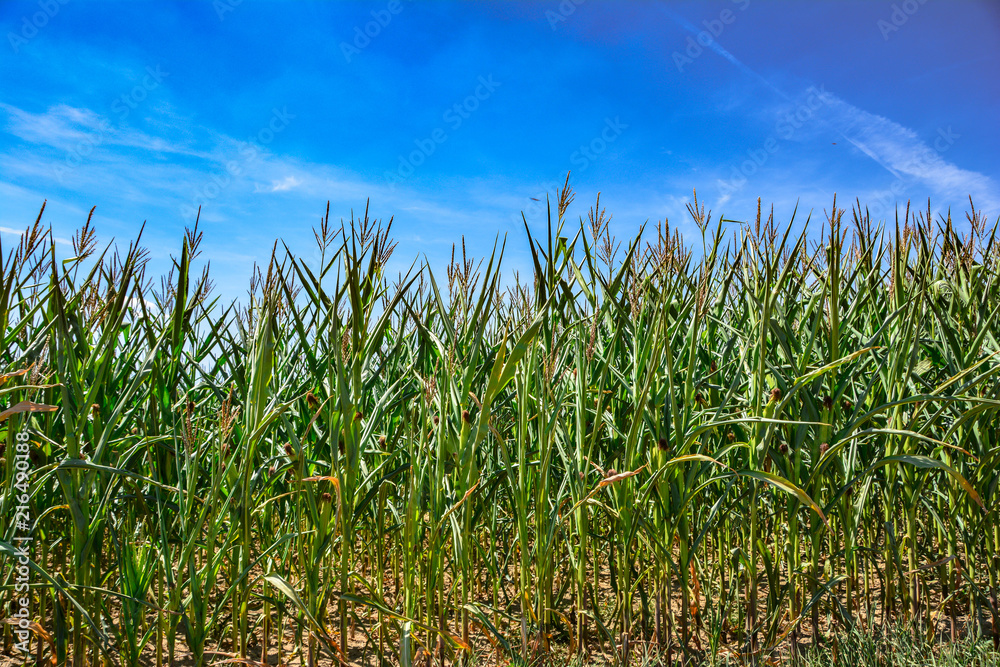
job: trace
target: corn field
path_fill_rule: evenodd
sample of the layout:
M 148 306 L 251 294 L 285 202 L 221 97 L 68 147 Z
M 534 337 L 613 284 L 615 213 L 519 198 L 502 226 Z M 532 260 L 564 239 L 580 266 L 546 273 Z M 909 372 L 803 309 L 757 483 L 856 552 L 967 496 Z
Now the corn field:
M 872 220 L 862 204 L 782 221 L 761 208 L 747 223 L 712 217 L 695 198 L 688 208 L 696 238 L 684 239 L 667 224 L 646 225 L 636 238 L 616 241 L 600 201 L 577 223 L 566 218 L 573 195 L 566 179 L 540 235 L 525 225 L 533 277 L 501 274 L 506 240 L 481 261 L 456 248 L 445 276 L 418 262 L 404 275 L 388 276 L 393 224 L 362 217 L 331 225 L 329 206 L 314 231 L 318 250 L 309 262 L 276 243 L 269 264 L 254 269 L 247 297 L 227 305 L 214 295 L 197 224 L 180 240 L 170 273 L 151 278 L 141 236 L 129 246 L 100 246 L 92 219 L 74 235 L 72 258 L 61 259 L 40 215 L 15 244 L 0 247 L 2 350 L 3 536 L 4 648 L 38 664 L 107 665 L 240 664 L 525 664 L 544 660 L 637 664 L 655 653 L 661 662 L 717 656 L 746 666 L 823 647 L 834 633 L 905 622 L 912 632 L 945 641 L 972 635 L 998 643 L 1000 570 L 1000 249 L 994 224 L 972 206 L 961 221 L 907 208 L 889 222 Z

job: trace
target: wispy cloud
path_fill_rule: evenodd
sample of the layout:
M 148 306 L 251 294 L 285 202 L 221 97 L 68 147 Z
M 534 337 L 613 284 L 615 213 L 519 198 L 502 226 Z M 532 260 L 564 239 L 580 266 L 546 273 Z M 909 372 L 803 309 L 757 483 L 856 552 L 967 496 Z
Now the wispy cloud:
M 978 204 L 995 212 L 1000 206 L 1000 189 L 992 179 L 981 173 L 961 168 L 942 156 L 961 137 L 949 127 L 938 128 L 937 136 L 925 141 L 914 131 L 890 119 L 864 110 L 831 93 L 823 91 L 824 106 L 817 115 L 819 122 L 833 129 L 846 141 L 898 179 L 911 178 L 936 194 L 947 198 L 958 199 L 971 195 Z M 746 75 L 761 84 L 787 102 L 794 98 L 747 65 L 712 38 L 707 46 Z M 692 34 L 704 32 L 671 10 L 666 10 L 676 23 Z M 731 199 L 731 194 L 725 193 L 719 204 L 727 204 Z
M 899 177 L 910 177 L 943 196 L 960 199 L 969 195 L 982 204 L 995 210 L 1000 204 L 1000 191 L 992 179 L 975 171 L 963 169 L 944 158 L 944 154 L 957 142 L 963 138 L 949 126 L 938 128 L 935 136 L 925 141 L 916 132 L 889 119 L 863 110 L 835 96 L 831 96 L 828 102 L 830 108 L 829 117 L 840 133 L 868 156 L 877 161 Z
M 25 231 L 24 229 L 17 229 L 5 226 L 0 226 L 0 234 L 4 234 L 19 237 L 23 235 Z M 72 246 L 72 242 L 70 240 L 56 236 L 52 237 L 53 242 L 63 245 Z
M 303 182 L 293 176 L 288 176 L 278 181 L 273 181 L 268 191 L 271 192 L 286 192 L 298 188 Z
M 446 230 L 448 238 L 455 240 L 454 230 L 477 230 L 484 225 L 500 230 L 511 210 L 490 199 L 491 193 L 507 192 L 507 184 L 476 182 L 472 188 L 466 178 L 443 179 L 430 193 L 412 184 L 391 189 L 381 180 L 370 180 L 340 165 L 310 162 L 279 153 L 277 143 L 249 151 L 247 142 L 208 128 L 188 123 L 183 141 L 174 141 L 170 124 L 162 128 L 166 136 L 155 136 L 127 128 L 100 129 L 107 124 L 92 110 L 61 105 L 36 113 L 0 102 L 0 126 L 23 143 L 0 150 L 0 169 L 8 181 L 13 180 L 22 200 L 52 196 L 38 189 L 57 181 L 62 188 L 90 200 L 99 198 L 96 193 L 110 193 L 134 206 L 163 211 L 186 225 L 194 222 L 192 213 L 202 204 L 201 223 L 228 227 L 235 220 L 265 220 L 276 211 L 284 219 L 312 220 L 322 202 L 330 199 L 336 212 L 358 211 L 370 197 L 379 210 L 397 214 L 397 230 L 421 246 L 414 251 L 437 249 L 442 243 L 418 241 L 411 231 L 430 228 Z M 63 164 L 65 152 L 95 136 L 98 131 L 108 132 L 72 172 L 71 178 L 54 179 L 55 167 Z M 286 227 L 276 235 L 270 225 L 265 224 L 239 233 L 249 242 L 265 235 L 312 237 L 306 225 Z M 238 167 L 235 174 L 227 169 L 234 161 Z M 513 188 L 527 191 L 524 184 Z M 280 201 L 271 196 L 284 195 Z
M 153 136 L 135 129 L 117 125 L 109 118 L 89 109 L 73 107 L 65 104 L 56 105 L 40 113 L 35 113 L 1 102 L 0 109 L 8 116 L 4 127 L 8 133 L 26 142 L 47 146 L 64 151 L 80 151 L 80 145 L 110 145 L 144 150 L 157 153 L 171 153 L 210 160 L 212 154 L 197 150 L 168 138 Z

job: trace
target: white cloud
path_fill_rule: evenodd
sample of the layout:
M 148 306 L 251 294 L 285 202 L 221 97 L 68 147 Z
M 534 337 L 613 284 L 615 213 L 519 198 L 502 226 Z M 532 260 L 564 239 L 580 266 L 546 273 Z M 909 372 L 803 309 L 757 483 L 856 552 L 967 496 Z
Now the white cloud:
M 268 192 L 280 192 L 289 191 L 298 188 L 302 183 L 302 181 L 293 176 L 288 176 L 279 181 L 272 181 L 272 184 Z
M 914 131 L 886 118 L 863 110 L 831 94 L 827 101 L 830 117 L 841 134 L 860 150 L 899 177 L 910 177 L 943 196 L 960 199 L 970 195 L 979 203 L 995 210 L 1000 206 L 1000 191 L 992 179 L 978 172 L 963 169 L 945 159 L 946 151 L 963 138 L 948 127 L 939 128 L 935 136 L 926 141 L 920 138 Z
M 120 124 L 89 109 L 79 108 L 61 104 L 52 107 L 41 113 L 34 113 L 0 102 L 0 107 L 7 115 L 6 131 L 28 143 L 45 145 L 69 153 L 75 152 L 88 157 L 94 151 L 103 146 L 119 146 L 159 153 L 171 153 L 211 160 L 212 154 L 195 150 L 177 141 L 151 135 Z
M 1000 188 L 987 175 L 961 168 L 945 159 L 944 155 L 955 142 L 961 139 L 950 127 L 938 128 L 937 135 L 925 141 L 912 130 L 889 119 L 856 107 L 838 96 L 824 90 L 822 97 L 824 105 L 817 115 L 820 121 L 836 130 L 845 140 L 898 179 L 911 178 L 941 197 L 961 200 L 970 195 L 978 206 L 984 206 L 995 214 L 1000 206 Z M 793 102 L 793 98 L 741 61 L 713 39 L 708 47 L 748 76 L 762 84 L 787 102 Z M 691 33 L 697 34 L 700 30 L 688 21 L 671 12 L 673 19 Z M 717 203 L 721 206 L 731 201 L 731 194 L 726 192 Z
M 17 229 L 5 226 L 0 226 L 0 233 L 18 237 L 20 238 L 24 233 L 25 229 Z M 72 242 L 70 240 L 57 236 L 53 236 L 52 239 L 55 243 L 63 245 L 72 246 Z

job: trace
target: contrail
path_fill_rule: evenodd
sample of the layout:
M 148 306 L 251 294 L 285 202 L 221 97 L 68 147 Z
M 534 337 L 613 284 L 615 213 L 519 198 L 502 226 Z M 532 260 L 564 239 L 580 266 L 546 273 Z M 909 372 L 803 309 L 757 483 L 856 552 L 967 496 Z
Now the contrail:
M 953 186 L 961 179 L 963 185 L 979 191 L 979 198 L 994 203 L 1000 203 L 991 179 L 980 173 L 963 170 L 941 158 L 941 154 L 919 139 L 914 132 L 890 120 L 863 110 L 830 93 L 822 92 L 827 118 L 817 117 L 819 122 L 837 134 L 899 180 L 905 175 L 912 176 L 938 189 L 944 185 Z M 743 62 L 712 37 L 708 44 L 698 43 L 710 49 L 738 68 L 744 74 L 760 83 L 785 101 L 794 102 L 793 98 Z M 677 24 L 691 34 L 697 36 L 704 31 L 663 4 L 659 7 Z M 853 127 L 856 131 L 848 134 Z

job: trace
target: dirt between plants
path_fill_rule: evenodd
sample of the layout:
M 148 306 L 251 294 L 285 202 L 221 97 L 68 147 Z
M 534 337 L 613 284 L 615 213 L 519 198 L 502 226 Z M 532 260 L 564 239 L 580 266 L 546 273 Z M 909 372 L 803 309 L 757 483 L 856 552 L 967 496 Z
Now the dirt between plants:
M 251 607 L 251 634 L 245 661 L 233 649 L 231 632 L 206 648 L 206 663 L 257 666 L 305 667 L 308 663 L 308 634 L 285 614 L 282 619 L 280 651 L 272 633 L 265 657 L 260 631 L 264 605 L 258 600 L 255 608 Z M 397 663 L 398 637 L 393 621 L 387 621 L 383 647 L 384 661 L 379 658 L 378 612 L 356 604 L 354 610 L 359 620 L 350 625 L 347 651 L 343 661 L 319 648 L 315 665 L 342 665 L 380 667 Z M 570 659 L 571 618 L 556 614 L 547 637 L 529 637 L 529 651 L 532 664 L 566 665 Z M 670 664 L 671 659 L 681 659 L 679 628 L 675 628 L 668 646 L 657 644 L 652 630 L 638 630 L 629 640 L 628 664 Z M 801 618 L 792 644 L 791 624 L 787 611 L 779 624 L 778 636 L 788 635 L 769 657 L 772 664 L 781 664 L 795 651 L 806 652 L 814 645 L 809 614 Z M 510 664 L 510 657 L 488 629 L 474 621 L 469 636 L 476 666 L 490 667 Z M 592 619 L 588 624 L 585 665 L 622 665 L 621 637 L 600 636 Z M 47 645 L 41 664 L 34 661 L 39 640 L 33 636 L 31 657 L 14 653 L 11 641 L 4 641 L 0 650 L 0 667 L 55 664 Z M 951 617 L 942 604 L 941 590 L 931 589 L 933 634 L 939 643 L 952 640 Z M 617 609 L 607 564 L 603 562 L 599 582 L 599 611 L 607 627 L 618 626 L 611 616 Z M 697 657 L 707 656 L 713 643 L 706 624 L 699 611 L 691 617 L 690 651 Z M 720 634 L 718 654 L 740 655 L 746 648 L 742 630 L 725 625 Z M 838 609 L 821 609 L 820 634 L 827 637 L 846 628 Z M 427 647 L 416 641 L 416 667 L 441 666 L 439 642 Z M 883 626 L 888 620 L 880 610 L 868 618 L 859 595 L 860 608 L 853 611 L 857 625 L 869 630 Z M 956 636 L 963 637 L 974 625 L 965 597 L 956 607 Z M 195 659 L 184 643 L 183 633 L 178 631 L 172 666 L 193 667 Z M 498 626 L 516 653 L 520 648 L 520 629 L 512 622 Z M 141 655 L 142 667 L 157 667 L 155 646 L 151 641 Z M 328 610 L 330 636 L 339 641 L 336 602 Z M 675 617 L 680 617 L 679 583 L 674 579 L 670 604 Z M 95 666 L 88 651 L 88 667 L 102 667 L 122 664 L 117 654 L 111 662 L 103 655 Z M 758 609 L 765 609 L 768 591 L 766 581 L 760 582 Z M 502 585 L 509 601 L 518 599 L 512 579 Z M 460 621 L 453 616 L 448 619 L 448 632 L 460 636 Z M 871 599 L 878 600 L 881 594 L 881 580 L 871 582 Z M 398 600 L 397 591 L 387 591 L 386 601 L 390 609 Z M 502 612 L 516 618 L 521 613 L 516 602 Z M 641 603 L 635 595 L 632 618 L 641 618 Z M 566 595 L 557 608 L 572 609 L 572 601 Z M 450 648 L 445 650 L 445 664 L 453 663 L 455 655 Z M 168 665 L 167 645 L 162 646 L 162 665 Z M 279 621 L 279 613 L 272 608 L 272 629 Z M 705 609 L 706 597 L 698 595 L 698 609 Z M 993 632 L 988 613 L 985 620 L 987 634 Z M 445 576 L 446 589 L 451 591 L 451 577 Z M 478 603 L 486 606 L 492 601 L 479 598 Z M 421 630 L 418 635 L 422 641 L 427 633 Z M 147 620 L 154 624 L 155 612 Z

